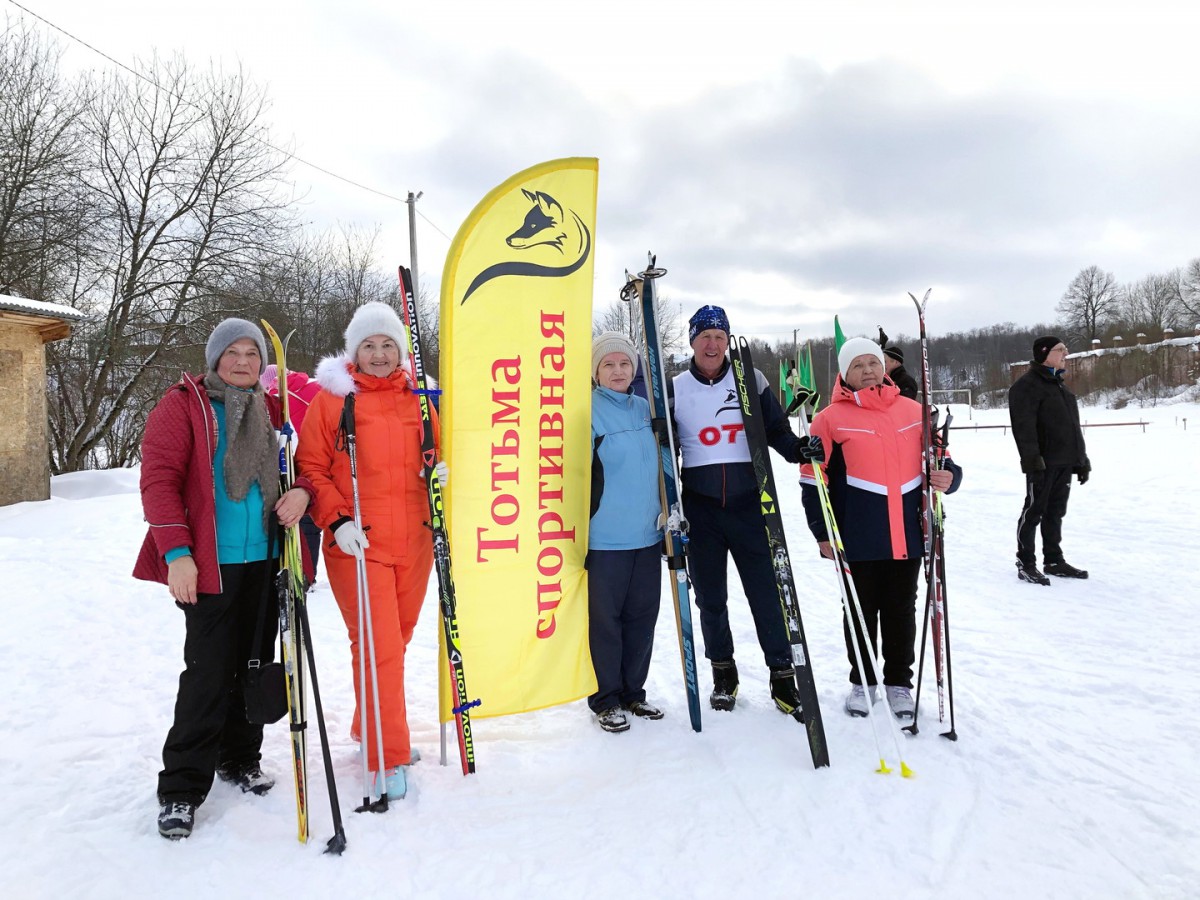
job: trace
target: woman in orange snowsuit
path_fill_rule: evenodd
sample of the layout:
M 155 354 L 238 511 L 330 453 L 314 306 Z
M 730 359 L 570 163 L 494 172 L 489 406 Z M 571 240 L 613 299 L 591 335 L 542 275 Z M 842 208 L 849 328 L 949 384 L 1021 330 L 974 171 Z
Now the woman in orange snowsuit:
M 325 358 L 317 367 L 316 378 L 322 389 L 306 412 L 296 458 L 299 469 L 317 487 L 310 513 L 325 532 L 327 575 L 350 635 L 356 700 L 351 735 L 364 743 L 371 772 L 385 772 L 388 797 L 403 797 L 407 789 L 405 767 L 414 761 L 404 697 L 404 659 L 424 598 L 432 563 L 432 543 L 428 527 L 428 495 L 422 467 L 420 407 L 408 374 L 405 331 L 395 312 L 387 304 L 372 302 L 359 307 L 346 330 L 346 355 Z M 378 685 L 384 760 L 378 760 L 369 666 L 366 696 L 359 696 L 359 656 L 363 645 L 358 632 L 358 599 L 356 557 L 365 558 Z M 354 393 L 356 455 L 362 531 L 355 525 L 349 457 L 338 431 L 347 395 Z

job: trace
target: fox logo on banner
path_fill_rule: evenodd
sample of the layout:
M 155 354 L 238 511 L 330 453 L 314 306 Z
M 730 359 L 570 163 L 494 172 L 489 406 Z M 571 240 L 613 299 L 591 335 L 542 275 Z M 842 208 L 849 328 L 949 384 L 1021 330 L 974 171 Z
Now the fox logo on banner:
M 519 173 L 488 193 L 458 231 L 448 255 L 442 283 L 440 350 L 444 451 L 454 476 L 449 485 L 448 522 L 454 557 L 462 656 L 473 689 L 481 698 L 476 717 L 508 715 L 575 700 L 596 690 L 589 650 L 585 561 L 590 507 L 590 377 L 593 259 L 598 164 L 596 159 L 576 158 L 547 162 Z M 441 720 L 451 718 L 449 685 L 442 682 Z

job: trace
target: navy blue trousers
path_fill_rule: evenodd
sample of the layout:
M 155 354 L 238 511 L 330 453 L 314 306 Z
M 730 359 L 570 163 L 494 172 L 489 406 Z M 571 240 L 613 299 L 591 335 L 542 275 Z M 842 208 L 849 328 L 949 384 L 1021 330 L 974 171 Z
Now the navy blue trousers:
M 222 594 L 200 594 L 195 605 L 182 605 L 186 623 L 184 647 L 185 670 L 180 675 L 173 723 L 163 747 L 164 767 L 157 780 L 160 800 L 202 803 L 211 788 L 217 766 L 228 763 L 237 764 L 260 760 L 263 728 L 246 720 L 241 677 L 251 656 L 265 662 L 274 660 L 274 642 L 278 632 L 277 604 L 271 584 L 278 565 L 276 560 L 221 566 Z M 260 647 L 252 647 L 265 591 L 270 590 Z
M 690 492 L 684 492 L 684 512 L 690 522 L 688 564 L 699 611 L 706 656 L 709 660 L 725 660 L 734 658 L 734 646 L 728 617 L 727 560 L 732 555 L 748 602 L 766 664 L 770 667 L 791 667 L 792 656 L 766 537 L 765 527 L 757 496 L 749 495 L 743 500 L 722 505 L 719 500 Z
M 595 712 L 647 699 L 644 687 L 649 672 L 654 630 L 660 605 L 662 563 L 660 545 L 635 550 L 590 550 L 588 556 L 589 641 L 593 665 L 597 680 L 597 692 L 588 698 L 589 707 Z

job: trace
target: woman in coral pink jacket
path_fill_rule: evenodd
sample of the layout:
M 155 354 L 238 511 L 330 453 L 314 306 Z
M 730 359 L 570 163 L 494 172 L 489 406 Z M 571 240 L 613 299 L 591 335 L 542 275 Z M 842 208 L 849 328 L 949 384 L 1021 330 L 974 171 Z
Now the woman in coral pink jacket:
M 345 355 L 322 360 L 315 373 L 322 390 L 309 407 L 296 453 L 299 469 L 317 487 L 312 516 L 327 534 L 326 572 L 349 633 L 356 698 L 351 734 L 364 743 L 370 772 L 384 772 L 388 797 L 403 797 L 408 789 L 406 768 L 414 759 L 406 713 L 404 690 L 405 652 L 416 625 L 432 567 L 432 541 L 428 526 L 428 497 L 421 452 L 422 425 L 419 404 L 408 377 L 405 329 L 394 311 L 384 303 L 367 303 L 358 309 L 347 328 Z M 357 556 L 365 561 L 369 591 L 384 759 L 378 760 L 370 673 L 365 696 L 359 696 L 359 660 L 363 642 L 358 630 Z M 353 522 L 353 493 L 348 454 L 338 431 L 347 395 L 354 394 L 357 469 L 362 531 Z
M 825 470 L 831 501 L 856 590 L 867 622 L 872 647 L 881 639 L 885 690 L 891 710 L 898 718 L 912 718 L 912 667 L 915 655 L 917 580 L 925 547 L 920 515 L 923 485 L 922 407 L 899 393 L 900 389 L 885 376 L 883 352 L 877 343 L 860 337 L 845 342 L 838 356 L 840 373 L 833 388 L 830 404 L 813 418 L 811 434 L 820 438 L 827 457 Z M 874 696 L 877 690 L 873 669 L 860 673 L 855 663 L 853 637 L 860 629 L 843 620 L 852 687 L 844 705 L 851 716 L 867 716 L 867 690 Z M 809 526 L 824 556 L 833 557 L 820 506 L 811 462 L 800 467 L 803 499 Z M 945 469 L 932 471 L 931 482 L 936 491 L 953 492 L 961 481 L 961 468 L 947 458 Z M 866 660 L 867 646 L 860 642 L 861 657 Z

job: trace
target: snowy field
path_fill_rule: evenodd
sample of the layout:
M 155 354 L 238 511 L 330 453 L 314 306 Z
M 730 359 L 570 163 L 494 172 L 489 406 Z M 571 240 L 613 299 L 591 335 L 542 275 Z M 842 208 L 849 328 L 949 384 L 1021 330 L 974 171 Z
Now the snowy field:
M 947 553 L 958 743 L 939 738 L 936 694 L 926 685 L 919 737 L 903 736 L 903 752 L 916 777 L 879 776 L 869 723 L 841 713 L 847 673 L 832 564 L 820 561 L 803 520 L 794 470 L 775 460 L 833 766 L 814 772 L 801 726 L 773 710 L 746 603 L 736 592 L 731 602 L 743 686 L 734 713 L 705 712 L 703 734 L 690 731 L 666 589 L 648 692 L 668 715 L 615 736 L 599 731 L 582 701 L 540 713 L 475 723 L 478 775 L 464 779 L 451 742 L 451 766 L 438 767 L 436 616 L 432 591 L 409 657 L 409 707 L 415 742 L 423 752 L 408 798 L 381 817 L 354 814 L 362 787 L 356 747 L 350 740 L 351 676 L 345 630 L 324 584 L 311 597 L 317 657 L 349 847 L 341 859 L 320 853 L 332 831 L 314 725 L 309 732 L 313 841 L 297 843 L 285 725 L 268 728 L 264 765 L 280 782 L 267 798 L 243 795 L 219 781 L 201 808 L 192 839 L 172 844 L 157 835 L 155 785 L 181 663 L 183 620 L 163 588 L 128 577 L 144 533 L 134 471 L 86 473 L 54 479 L 53 500 L 0 508 L 0 565 L 4 627 L 0 632 L 3 738 L 0 742 L 0 865 L 5 897 L 215 897 L 619 898 L 1189 898 L 1200 897 L 1200 734 L 1196 557 L 1200 404 L 1082 411 L 1090 425 L 1145 420 L 1148 426 L 1086 429 L 1094 471 L 1088 486 L 1073 488 L 1063 545 L 1069 562 L 1091 571 L 1091 580 L 1041 587 L 1017 582 L 1012 555 L 1023 484 L 1011 435 L 1002 430 L 952 431 L 951 450 L 966 470 L 963 489 L 948 499 Z M 1002 425 L 1008 413 L 957 410 L 955 424 Z M 701 665 L 701 690 L 708 695 L 711 672 Z

